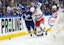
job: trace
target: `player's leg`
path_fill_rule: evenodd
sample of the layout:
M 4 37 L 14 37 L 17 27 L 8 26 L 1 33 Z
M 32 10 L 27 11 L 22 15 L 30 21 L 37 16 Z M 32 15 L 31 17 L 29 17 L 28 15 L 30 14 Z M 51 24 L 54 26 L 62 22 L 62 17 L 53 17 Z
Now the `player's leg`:
M 43 32 L 40 27 L 36 27 L 37 31 L 37 36 L 43 36 Z
M 46 28 L 43 23 L 40 24 L 40 28 L 45 34 L 46 36 L 47 34 Z
M 44 19 L 43 17 L 40 21 L 40 28 L 45 34 L 46 36 L 47 34 L 46 28 L 44 24 Z
M 30 22 L 26 21 L 25 20 L 26 26 L 31 37 L 32 35 L 30 28 L 31 30 L 30 26 Z
M 36 24 L 37 36 L 42 36 L 43 34 L 43 32 L 40 27 L 40 21 L 36 21 Z
M 33 21 L 31 21 L 30 24 L 33 30 L 35 35 L 36 35 L 36 29 L 35 25 Z

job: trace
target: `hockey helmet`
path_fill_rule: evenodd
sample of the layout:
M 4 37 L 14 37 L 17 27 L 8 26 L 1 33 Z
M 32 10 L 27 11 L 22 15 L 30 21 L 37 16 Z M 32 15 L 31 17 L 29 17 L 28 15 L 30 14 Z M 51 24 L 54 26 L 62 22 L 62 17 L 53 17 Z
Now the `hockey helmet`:
M 32 6 L 30 9 L 31 12 L 34 12 L 35 10 L 34 6 L 33 8 Z

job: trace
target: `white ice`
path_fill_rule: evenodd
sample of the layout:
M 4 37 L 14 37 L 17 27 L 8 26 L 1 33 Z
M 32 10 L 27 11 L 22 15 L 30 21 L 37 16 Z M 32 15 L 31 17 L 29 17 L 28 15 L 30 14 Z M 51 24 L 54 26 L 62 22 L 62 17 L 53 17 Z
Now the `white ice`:
M 0 41 L 0 45 L 64 45 L 64 37 L 58 38 L 52 38 L 48 37 L 50 36 L 50 32 L 47 36 L 35 37 L 37 36 L 31 37 L 29 35 L 16 37 L 17 38 L 13 38 L 9 40 L 8 38 L 8 40 Z

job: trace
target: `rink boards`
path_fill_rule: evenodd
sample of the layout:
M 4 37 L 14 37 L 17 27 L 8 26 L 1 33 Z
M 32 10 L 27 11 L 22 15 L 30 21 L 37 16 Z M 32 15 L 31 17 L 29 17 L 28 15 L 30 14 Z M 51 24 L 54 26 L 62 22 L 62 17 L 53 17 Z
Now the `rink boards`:
M 15 37 L 18 36 L 24 35 L 25 33 L 22 26 L 23 26 L 22 23 L 22 18 L 20 17 L 3 17 L 5 18 L 0 18 L 0 40 L 2 40 Z
M 23 28 L 25 28 L 23 24 L 25 23 L 23 22 L 24 20 L 22 19 L 22 17 L 8 17 L 8 18 L 0 18 L 0 40 L 10 39 L 10 38 L 18 37 L 18 36 L 23 36 L 29 33 L 27 33 L 27 30 L 24 29 Z M 46 26 L 46 28 L 48 30 L 49 33 L 51 31 L 51 26 L 53 26 L 55 21 L 55 18 L 53 16 L 45 16 L 45 26 Z M 23 23 L 22 22 L 23 22 Z M 50 29 L 49 28 L 50 28 Z M 49 30 L 48 29 L 49 29 Z

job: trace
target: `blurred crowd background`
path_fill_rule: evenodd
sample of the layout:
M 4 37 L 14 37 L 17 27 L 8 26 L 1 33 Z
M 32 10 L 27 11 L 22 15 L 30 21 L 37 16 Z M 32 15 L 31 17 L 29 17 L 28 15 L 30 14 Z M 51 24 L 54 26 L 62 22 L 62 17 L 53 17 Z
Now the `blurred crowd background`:
M 25 8 L 23 7 L 27 8 L 28 7 L 26 6 L 31 7 L 33 4 L 36 9 L 37 7 L 36 8 L 37 2 L 43 3 L 42 4 L 41 9 L 44 14 L 47 15 L 52 15 L 53 11 L 52 13 L 52 6 L 56 5 L 57 7 L 57 9 L 62 8 L 64 8 L 64 0 L 0 0 L 0 16 L 9 16 L 13 15 L 14 16 L 21 15 L 23 10 L 26 10 L 22 8 Z

